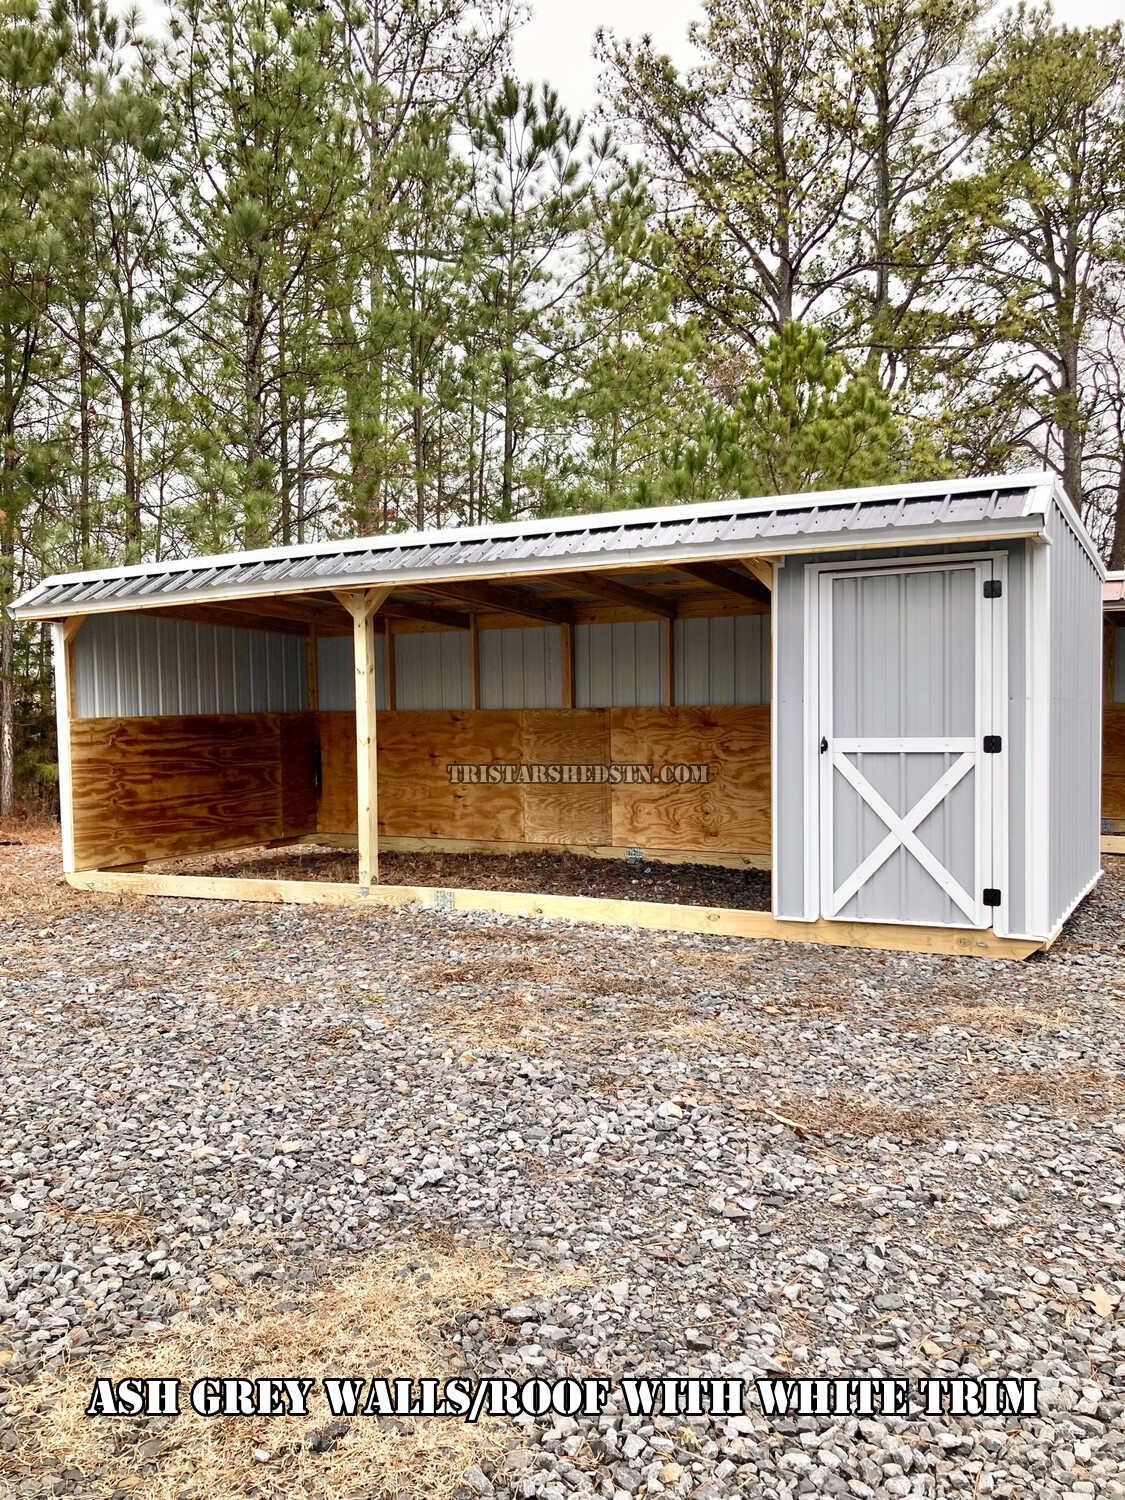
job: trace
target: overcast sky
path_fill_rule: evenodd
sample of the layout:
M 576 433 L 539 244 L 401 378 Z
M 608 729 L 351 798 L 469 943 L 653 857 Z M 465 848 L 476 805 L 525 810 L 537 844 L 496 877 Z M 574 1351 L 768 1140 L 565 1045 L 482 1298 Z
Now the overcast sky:
M 515 61 L 517 74 L 525 80 L 550 80 L 571 112 L 588 111 L 596 101 L 597 69 L 592 57 L 593 37 L 599 25 L 624 37 L 650 33 L 660 49 L 683 63 L 690 57 L 685 39 L 689 21 L 702 13 L 698 0 L 529 0 L 533 15 L 515 37 Z M 1055 13 L 1071 25 L 1104 24 L 1116 19 L 1125 20 L 1125 0 L 1057 0 Z

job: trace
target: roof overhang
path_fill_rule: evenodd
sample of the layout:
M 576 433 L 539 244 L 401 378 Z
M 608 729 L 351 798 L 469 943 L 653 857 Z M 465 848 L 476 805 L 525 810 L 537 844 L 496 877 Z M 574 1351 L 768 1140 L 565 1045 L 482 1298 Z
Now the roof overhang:
M 45 580 L 12 606 L 16 618 L 26 621 L 258 599 L 386 585 L 401 589 L 453 582 L 531 581 L 582 573 L 754 558 L 779 561 L 789 556 L 818 552 L 1045 538 L 1051 498 L 1065 505 L 1101 571 L 1101 564 L 1072 508 L 1052 476 L 1036 474 L 851 490 L 603 514 L 417 534 L 396 534 L 60 575 Z M 980 501 L 990 491 L 1006 498 L 997 515 Z M 713 536 L 738 524 L 754 535 Z M 911 524 L 909 516 L 928 508 L 934 518 Z M 294 568 L 293 576 L 253 576 L 277 572 L 279 567 Z M 690 540 L 691 531 L 712 532 L 712 540 Z M 416 549 L 420 555 L 415 563 L 403 557 Z M 680 539 L 668 540 L 661 533 L 677 533 Z

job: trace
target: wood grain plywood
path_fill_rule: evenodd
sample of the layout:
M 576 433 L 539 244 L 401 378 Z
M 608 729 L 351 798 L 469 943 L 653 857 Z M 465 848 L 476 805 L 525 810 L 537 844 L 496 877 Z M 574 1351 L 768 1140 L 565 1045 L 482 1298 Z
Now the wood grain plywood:
M 1102 818 L 1125 818 L 1125 704 L 1104 703 L 1103 711 Z
M 305 712 L 278 715 L 278 735 L 282 790 L 282 837 L 315 830 L 317 826 L 317 795 L 314 772 L 317 743 L 316 714 Z
M 299 834 L 315 827 L 307 790 L 299 787 L 302 777 L 311 783 L 311 715 L 249 714 L 227 715 L 76 719 L 71 725 L 72 771 L 74 790 L 76 860 L 86 866 L 110 866 Z M 282 723 L 291 719 L 308 721 L 286 730 L 287 752 L 282 752 Z
M 451 764 L 484 765 L 494 762 L 519 762 L 521 750 L 520 711 L 403 711 L 379 717 L 378 733 L 380 791 L 380 832 L 406 837 L 446 836 L 454 827 L 461 838 L 494 840 L 519 839 L 522 822 L 520 787 L 512 785 L 452 785 L 447 768 Z
M 356 834 L 357 825 L 356 721 L 354 713 L 342 711 L 321 711 L 316 715 L 320 742 L 322 786 L 319 800 L 316 826 L 318 832 Z
M 378 716 L 380 834 L 389 837 L 553 845 L 627 846 L 702 852 L 769 855 L 770 847 L 769 709 L 761 707 L 612 710 L 400 711 Z M 493 764 L 709 763 L 712 778 L 707 786 L 582 786 L 450 785 L 448 764 Z M 354 716 L 346 713 L 319 714 L 323 780 L 317 831 L 345 835 L 356 831 Z
M 378 715 L 376 731 L 379 787 L 379 828 L 382 835 L 420 838 L 452 836 L 492 841 L 519 839 L 523 820 L 519 786 L 450 784 L 447 765 L 520 761 L 520 714 L 516 711 L 399 711 Z M 323 782 L 317 826 L 321 833 L 351 833 L 356 831 L 355 715 L 337 712 L 319 714 Z
M 770 709 L 766 706 L 610 709 L 613 762 L 660 765 L 707 763 L 710 777 L 706 785 L 617 785 L 612 790 L 612 844 L 732 852 L 770 852 Z
M 552 845 L 605 845 L 610 843 L 611 801 L 609 785 L 558 784 L 520 787 L 524 842 Z M 601 709 L 580 710 L 522 710 L 522 759 L 526 764 L 601 765 L 610 762 L 609 710 Z

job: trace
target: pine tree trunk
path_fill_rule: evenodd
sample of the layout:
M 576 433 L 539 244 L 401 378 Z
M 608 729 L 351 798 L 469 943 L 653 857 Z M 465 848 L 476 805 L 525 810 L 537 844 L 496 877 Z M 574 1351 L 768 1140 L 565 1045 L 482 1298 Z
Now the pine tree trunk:
M 120 395 L 122 423 L 123 469 L 125 496 L 124 538 L 126 562 L 138 562 L 142 553 L 142 534 L 141 507 L 134 414 L 134 300 L 132 284 L 128 279 L 121 301 L 121 372 Z
M 13 595 L 14 565 L 14 538 L 9 535 L 9 528 L 5 525 L 0 552 L 0 816 L 10 816 L 14 808 L 14 624 L 9 608 Z
M 86 323 L 86 305 L 79 302 L 76 318 L 76 330 L 78 338 L 80 465 L 79 476 L 79 526 L 80 566 L 86 567 L 91 541 L 91 465 L 89 371 L 89 358 Z
M 1117 572 L 1125 568 L 1125 453 L 1123 453 L 1118 463 L 1118 480 L 1116 494 L 1111 548 L 1108 567 Z

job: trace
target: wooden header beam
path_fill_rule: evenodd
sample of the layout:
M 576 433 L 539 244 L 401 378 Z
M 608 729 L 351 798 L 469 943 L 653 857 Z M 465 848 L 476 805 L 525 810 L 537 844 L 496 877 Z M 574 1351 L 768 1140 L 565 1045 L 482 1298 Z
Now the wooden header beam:
M 698 563 L 672 564 L 676 571 L 707 583 L 721 590 L 741 596 L 769 606 L 772 600 L 771 591 L 756 578 L 724 564 L 702 562 Z

